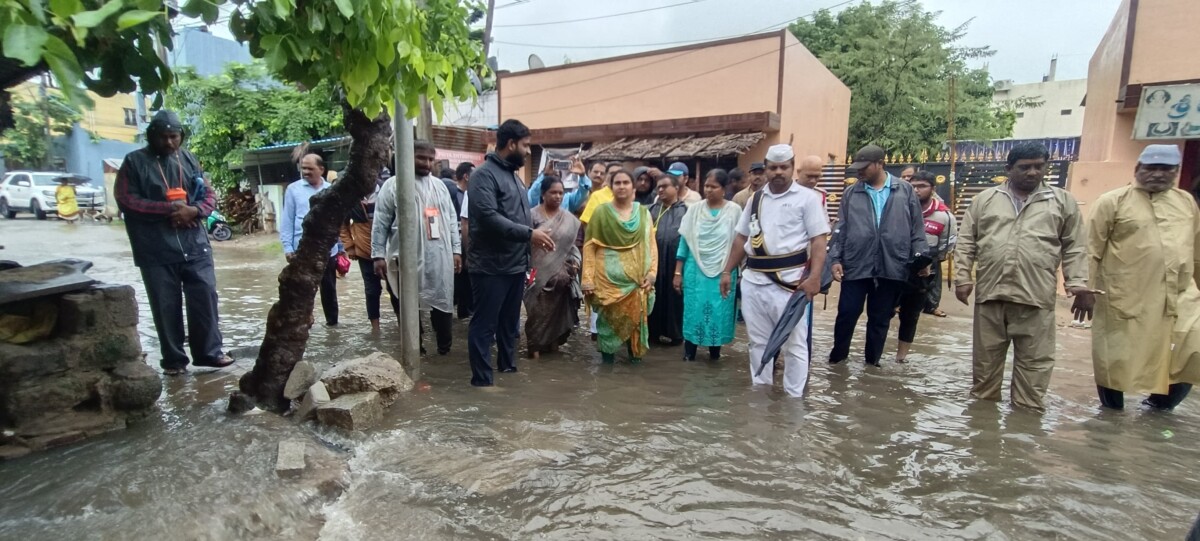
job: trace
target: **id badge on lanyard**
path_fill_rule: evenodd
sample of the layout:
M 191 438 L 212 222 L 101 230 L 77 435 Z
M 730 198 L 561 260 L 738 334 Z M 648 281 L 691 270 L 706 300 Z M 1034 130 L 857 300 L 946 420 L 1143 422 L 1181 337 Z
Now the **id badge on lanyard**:
M 435 207 L 427 207 L 424 212 L 427 229 L 427 240 L 440 240 L 441 220 L 439 209 Z

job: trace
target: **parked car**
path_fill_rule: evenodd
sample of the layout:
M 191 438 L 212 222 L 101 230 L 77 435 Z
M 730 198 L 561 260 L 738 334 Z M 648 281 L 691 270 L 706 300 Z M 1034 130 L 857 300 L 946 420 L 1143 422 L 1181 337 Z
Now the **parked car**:
M 55 190 L 65 176 L 76 188 L 76 197 L 78 205 L 82 211 L 92 210 L 103 211 L 106 203 L 106 191 L 102 183 L 97 183 L 88 177 L 69 173 L 51 172 L 14 171 L 6 174 L 0 182 L 0 216 L 11 219 L 19 212 L 30 212 L 39 220 L 46 219 L 47 215 L 56 213 L 56 205 Z

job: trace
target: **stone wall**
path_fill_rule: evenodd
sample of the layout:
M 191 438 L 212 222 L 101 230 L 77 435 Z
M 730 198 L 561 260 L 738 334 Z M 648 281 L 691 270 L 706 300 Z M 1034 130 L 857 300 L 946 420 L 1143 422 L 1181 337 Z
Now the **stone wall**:
M 133 288 L 129 286 L 97 285 L 84 291 L 29 301 L 54 303 L 57 308 L 57 322 L 52 336 L 29 344 L 17 345 L 0 342 L 0 425 L 4 430 L 0 440 L 0 460 L 17 457 L 33 451 L 70 443 L 111 430 L 124 428 L 128 419 L 140 417 L 152 410 L 162 391 L 161 379 L 156 371 L 145 363 L 137 330 L 138 310 Z

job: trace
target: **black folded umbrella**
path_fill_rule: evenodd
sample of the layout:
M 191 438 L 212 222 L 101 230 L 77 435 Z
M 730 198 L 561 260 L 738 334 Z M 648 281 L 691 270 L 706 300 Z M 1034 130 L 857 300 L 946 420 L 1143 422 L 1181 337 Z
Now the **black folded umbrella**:
M 755 373 L 756 378 L 769 365 L 771 365 L 792 332 L 804 315 L 811 301 L 802 289 L 797 289 L 790 297 L 779 320 L 768 339 L 760 364 Z

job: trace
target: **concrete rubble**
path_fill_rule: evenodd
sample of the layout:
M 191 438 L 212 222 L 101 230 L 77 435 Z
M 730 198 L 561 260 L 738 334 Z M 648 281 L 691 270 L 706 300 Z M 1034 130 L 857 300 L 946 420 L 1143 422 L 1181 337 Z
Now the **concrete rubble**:
M 284 478 L 295 478 L 300 476 L 304 471 L 306 466 L 305 461 L 305 454 L 306 442 L 297 440 L 285 440 L 279 442 L 277 449 L 277 457 L 275 469 L 277 475 Z
M 317 419 L 321 424 L 352 431 L 366 429 L 378 422 L 382 417 L 385 404 L 379 392 L 370 391 L 361 393 L 346 394 L 316 408 Z
M 383 410 L 392 404 L 401 393 L 413 390 L 414 384 L 399 362 L 387 354 L 378 352 L 365 357 L 349 360 L 335 364 L 318 377 L 317 372 L 311 363 L 303 360 L 294 367 L 285 387 L 285 396 L 292 401 L 292 414 L 295 419 L 305 421 L 315 417 L 318 423 L 346 430 L 362 430 L 375 424 L 383 417 Z
M 58 315 L 52 334 L 47 338 L 20 345 L 0 342 L 0 425 L 6 430 L 0 440 L 0 460 L 18 457 L 28 452 L 71 443 L 112 430 L 124 429 L 127 420 L 141 417 L 153 409 L 162 392 L 162 383 L 158 372 L 145 363 L 137 330 L 138 308 L 132 287 L 100 284 L 77 292 L 22 301 L 53 303 Z

